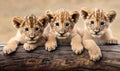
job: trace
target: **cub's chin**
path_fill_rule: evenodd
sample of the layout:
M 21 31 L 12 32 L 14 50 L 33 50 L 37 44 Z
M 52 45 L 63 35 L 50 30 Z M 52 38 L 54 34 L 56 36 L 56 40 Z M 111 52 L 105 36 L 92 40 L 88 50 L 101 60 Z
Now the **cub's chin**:
M 38 41 L 32 40 L 31 41 L 27 41 L 27 43 L 36 43 Z
M 101 34 L 92 34 L 91 33 L 92 37 L 99 38 L 103 35 Z
M 66 39 L 68 37 L 62 36 L 57 36 L 58 39 Z

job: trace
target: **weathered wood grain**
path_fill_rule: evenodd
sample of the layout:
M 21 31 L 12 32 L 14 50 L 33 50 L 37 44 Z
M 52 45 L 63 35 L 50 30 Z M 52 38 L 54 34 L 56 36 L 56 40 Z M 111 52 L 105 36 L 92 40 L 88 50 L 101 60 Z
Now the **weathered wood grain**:
M 95 71 L 120 71 L 120 45 L 110 45 L 100 46 L 101 49 L 103 54 L 103 58 L 99 61 L 98 62 L 94 62 L 90 60 L 89 61 L 89 56 L 87 51 L 85 50 L 82 54 L 78 55 L 74 54 L 71 49 L 70 46 L 58 46 L 57 50 L 55 51 L 49 52 L 45 50 L 44 51 L 44 47 L 39 47 L 33 51 L 29 52 L 25 51 L 22 47 L 22 45 L 20 45 L 16 52 L 9 55 L 4 55 L 2 51 L 4 44 L 0 44 L 0 71 L 41 71 L 39 70 L 44 71 Z

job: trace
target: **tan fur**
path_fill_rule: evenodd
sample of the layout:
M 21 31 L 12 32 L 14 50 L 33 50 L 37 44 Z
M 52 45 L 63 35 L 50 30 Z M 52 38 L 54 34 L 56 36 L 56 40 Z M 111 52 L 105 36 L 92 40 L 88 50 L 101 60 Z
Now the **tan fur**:
M 3 52 L 7 54 L 9 54 L 15 51 L 18 45 L 18 44 L 22 43 L 20 44 L 25 44 L 23 46 L 25 50 L 29 51 L 34 49 L 39 46 L 40 46 L 44 45 L 42 44 L 45 43 L 45 40 L 43 35 L 44 29 L 46 26 L 48 22 L 48 17 L 44 16 L 41 16 L 38 20 L 36 16 L 32 15 L 28 16 L 24 17 L 26 18 L 16 17 L 15 16 L 13 20 L 14 24 L 14 25 L 17 29 L 18 30 L 16 36 L 10 39 L 7 45 L 3 48 Z
M 82 8 L 81 11 L 81 16 L 84 20 L 85 29 L 84 30 L 83 43 L 86 49 L 88 49 L 89 54 L 91 59 L 94 61 L 101 59 L 99 58 L 102 57 L 101 51 L 98 45 L 109 44 L 118 44 L 118 42 L 112 35 L 110 28 L 111 23 L 114 19 L 116 15 L 116 12 L 113 10 L 106 12 L 105 12 L 101 9 L 96 9 L 92 10 L 87 8 Z
M 71 12 L 71 13 L 63 9 L 60 9 L 54 12 L 50 11 L 48 11 L 46 13 L 46 15 L 49 16 L 50 20 L 50 24 L 51 28 L 50 30 L 51 30 L 48 36 L 48 40 L 45 45 L 46 50 L 50 51 L 55 50 L 58 44 L 56 43 L 67 43 L 71 44 L 71 47 L 73 51 L 77 54 L 82 52 L 83 48 L 82 44 L 81 43 L 81 37 L 75 32 L 74 27 L 77 22 L 79 18 L 79 13 L 76 11 Z

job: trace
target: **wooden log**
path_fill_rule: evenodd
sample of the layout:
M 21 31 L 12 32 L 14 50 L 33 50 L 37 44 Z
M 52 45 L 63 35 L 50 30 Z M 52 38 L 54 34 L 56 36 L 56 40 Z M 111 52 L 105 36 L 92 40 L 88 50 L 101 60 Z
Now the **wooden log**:
M 103 54 L 103 58 L 99 61 L 98 62 L 94 62 L 90 60 L 89 61 L 89 56 L 87 50 L 83 50 L 85 51 L 81 54 L 79 55 L 74 54 L 71 49 L 70 46 L 66 45 L 62 46 L 58 46 L 56 50 L 51 52 L 46 51 L 44 48 L 45 47 L 39 47 L 33 51 L 29 52 L 25 51 L 22 47 L 22 45 L 20 45 L 16 52 L 12 53 L 13 54 L 7 55 L 3 54 L 2 49 L 4 45 L 0 44 L 0 71 L 95 71 L 120 71 L 120 45 L 110 45 L 100 46 L 101 49 Z

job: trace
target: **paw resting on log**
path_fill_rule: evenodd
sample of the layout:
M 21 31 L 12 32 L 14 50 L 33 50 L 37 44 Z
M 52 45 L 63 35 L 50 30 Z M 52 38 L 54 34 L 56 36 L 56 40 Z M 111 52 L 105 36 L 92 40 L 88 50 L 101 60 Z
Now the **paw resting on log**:
M 12 53 L 13 54 L 7 55 L 3 54 L 2 50 L 4 45 L 1 44 L 0 47 L 0 71 L 14 71 L 23 70 L 23 71 L 27 70 L 33 71 L 37 70 L 46 71 L 62 71 L 60 70 L 69 71 L 74 71 L 79 70 L 86 71 L 92 71 L 96 70 L 101 71 L 119 71 L 120 69 L 120 45 L 110 45 L 100 46 L 100 47 L 102 51 L 103 57 L 100 61 L 96 62 L 91 61 L 88 53 L 85 49 L 82 54 L 79 55 L 75 54 L 71 49 L 71 47 L 66 45 L 64 46 L 58 46 L 58 48 L 54 51 L 50 52 L 46 51 L 44 47 L 39 47 L 37 48 L 33 51 L 28 52 L 24 50 L 23 45 L 20 45 L 16 52 Z

